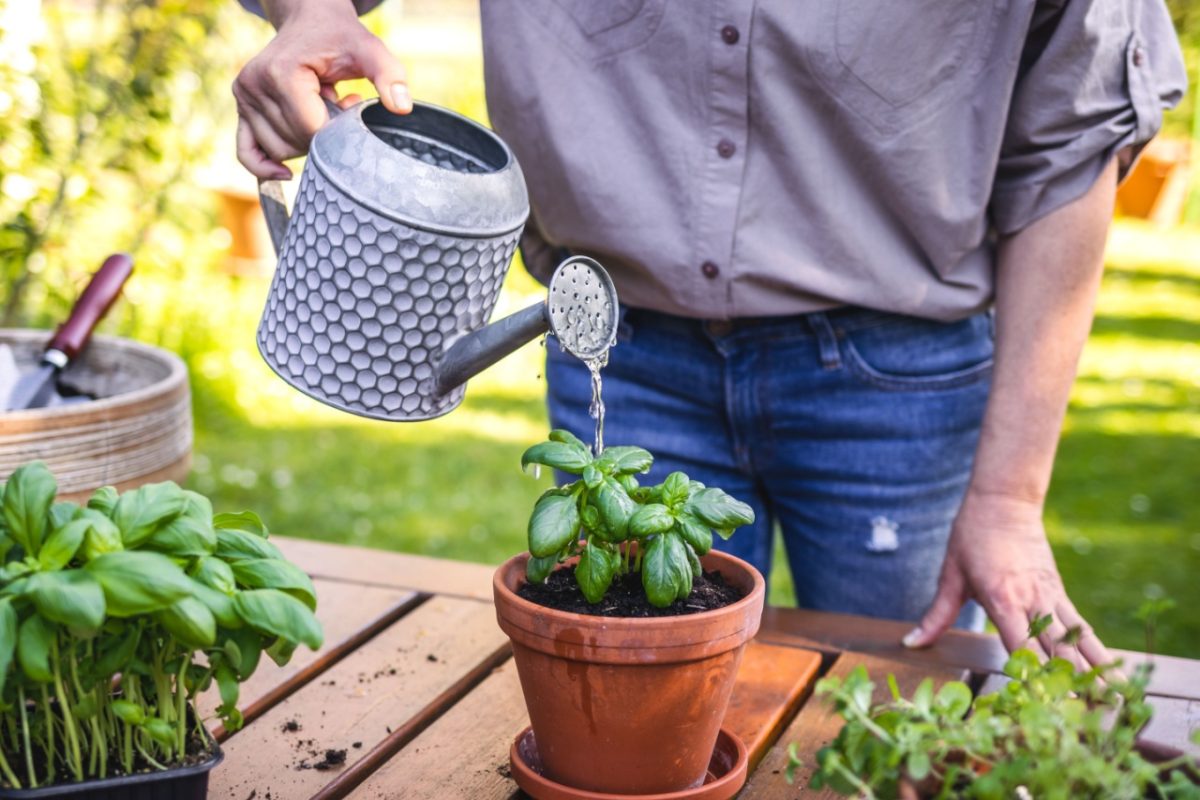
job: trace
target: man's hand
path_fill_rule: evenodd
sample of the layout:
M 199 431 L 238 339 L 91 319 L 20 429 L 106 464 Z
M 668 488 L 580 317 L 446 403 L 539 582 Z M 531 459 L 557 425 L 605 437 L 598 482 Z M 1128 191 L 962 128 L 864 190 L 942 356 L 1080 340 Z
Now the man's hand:
M 408 113 L 413 107 L 403 67 L 379 40 L 360 23 L 350 0 L 278 0 L 267 5 L 268 14 L 279 32 L 266 48 L 246 65 L 232 85 L 238 108 L 237 158 L 251 172 L 261 178 L 288 179 L 292 174 L 281 162 L 306 153 L 312 136 L 329 119 L 322 97 L 345 107 L 361 99 L 354 95 L 338 100 L 335 88 L 337 81 L 365 77 L 373 82 L 384 106 L 394 113 Z
M 966 600 L 978 599 L 995 625 L 1007 650 L 1027 647 L 1042 656 L 1059 656 L 1073 661 L 1078 668 L 1111 663 L 1114 659 L 1067 597 L 1043 526 L 1041 504 L 1004 496 L 968 493 L 954 526 L 942 570 L 937 597 L 916 631 L 904 638 L 909 647 L 928 646 L 953 623 Z M 1028 639 L 1030 621 L 1046 614 L 1052 615 L 1052 623 L 1035 639 Z M 1062 644 L 1067 638 L 1075 644 Z
M 1086 341 L 1103 266 L 1103 250 L 1115 196 L 1117 163 L 1113 160 L 1084 195 L 1001 241 L 997 260 L 995 372 L 969 487 L 953 527 L 936 597 L 918 627 L 903 638 L 907 647 L 929 647 L 953 624 L 964 602 L 974 598 L 984 607 L 1009 651 L 1025 645 L 1030 622 L 1050 613 L 1054 621 L 1030 647 L 1074 660 L 1079 666 L 1111 663 L 1111 657 L 1067 597 L 1041 521 L 1056 447 L 1080 353 Z M 1074 645 L 1056 645 L 1073 628 Z

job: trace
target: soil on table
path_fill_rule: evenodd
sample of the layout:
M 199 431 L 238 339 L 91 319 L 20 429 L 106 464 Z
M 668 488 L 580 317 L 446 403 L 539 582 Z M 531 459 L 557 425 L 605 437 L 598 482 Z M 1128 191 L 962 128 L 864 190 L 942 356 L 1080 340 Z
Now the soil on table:
M 686 599 L 678 600 L 663 609 L 652 606 L 646 598 L 640 574 L 632 573 L 615 578 L 609 590 L 598 604 L 590 604 L 577 585 L 573 567 L 564 567 L 554 571 L 544 584 L 523 583 L 517 592 L 520 597 L 543 606 L 567 612 L 609 617 L 654 617 L 687 615 L 718 609 L 736 602 L 744 596 L 738 589 L 728 584 L 719 571 L 704 571 L 700 577 L 694 579 L 692 592 Z

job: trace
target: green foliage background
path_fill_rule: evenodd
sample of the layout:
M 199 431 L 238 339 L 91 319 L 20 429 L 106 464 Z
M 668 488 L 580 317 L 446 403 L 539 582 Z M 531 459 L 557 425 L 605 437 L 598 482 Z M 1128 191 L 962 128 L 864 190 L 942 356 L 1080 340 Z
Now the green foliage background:
M 44 34 L 33 38 L 21 11 L 37 7 L 31 0 L 0 0 L 0 322 L 47 328 L 63 315 L 89 273 L 110 250 L 132 250 L 138 268 L 105 329 L 178 351 L 191 368 L 196 424 L 196 458 L 190 486 L 212 496 L 218 508 L 255 507 L 278 533 L 494 563 L 523 547 L 528 510 L 548 481 L 520 474 L 520 452 L 546 435 L 540 350 L 533 344 L 473 381 L 464 407 L 442 419 L 410 426 L 368 422 L 333 412 L 287 389 L 260 361 L 252 341 L 271 270 L 227 270 L 228 233 L 219 226 L 213 186 L 239 172 L 232 159 L 233 103 L 228 87 L 239 64 L 269 40 L 269 27 L 245 15 L 232 0 L 98 0 L 94 3 L 44 2 Z M 1142 627 L 1131 617 L 1146 596 L 1172 595 L 1180 604 L 1159 626 L 1162 651 L 1200 657 L 1200 585 L 1200 505 L 1195 502 L 1200 456 L 1200 232 L 1159 230 L 1121 220 L 1109 248 L 1110 267 L 1060 450 L 1046 519 L 1068 589 L 1107 642 L 1138 648 Z M 471 2 L 387 2 L 367 20 L 406 61 L 415 95 L 485 120 L 477 10 Z M 1167 118 L 1167 134 L 1186 137 L 1196 124 L 1195 85 L 1200 79 L 1200 0 L 1171 0 L 1194 77 L 1188 100 Z M 517 264 L 510 274 L 497 316 L 538 297 L 539 289 Z M 788 602 L 791 579 L 779 568 L 772 577 L 772 602 Z

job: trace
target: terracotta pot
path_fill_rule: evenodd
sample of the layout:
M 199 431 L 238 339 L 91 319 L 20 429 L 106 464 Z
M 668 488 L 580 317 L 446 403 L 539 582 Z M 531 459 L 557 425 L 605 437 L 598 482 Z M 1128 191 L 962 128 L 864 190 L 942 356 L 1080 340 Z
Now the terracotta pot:
M 723 609 L 688 615 L 651 618 L 613 618 L 562 612 L 521 599 L 516 592 L 525 580 L 526 553 L 510 559 L 495 572 L 493 586 L 498 622 L 510 640 L 545 775 L 571 787 L 615 794 L 659 794 L 696 787 L 703 783 L 745 645 L 759 629 L 766 587 L 760 573 L 741 559 L 713 551 L 701 559 L 705 570 L 716 571 L 746 596 Z

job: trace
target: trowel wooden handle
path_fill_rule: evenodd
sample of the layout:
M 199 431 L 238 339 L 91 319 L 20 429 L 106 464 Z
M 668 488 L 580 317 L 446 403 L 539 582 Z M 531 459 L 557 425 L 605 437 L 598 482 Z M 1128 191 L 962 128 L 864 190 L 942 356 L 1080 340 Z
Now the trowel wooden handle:
M 132 271 L 133 263 L 130 256 L 122 253 L 109 256 L 94 275 L 86 288 L 75 304 L 67 321 L 57 329 L 47 348 L 61 351 L 68 359 L 73 359 L 87 343 L 96 325 L 106 315 Z

